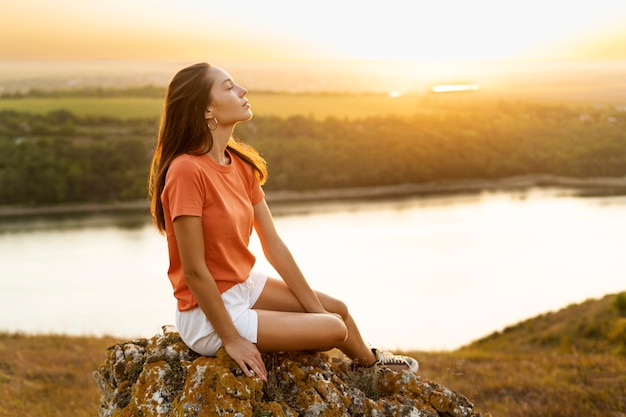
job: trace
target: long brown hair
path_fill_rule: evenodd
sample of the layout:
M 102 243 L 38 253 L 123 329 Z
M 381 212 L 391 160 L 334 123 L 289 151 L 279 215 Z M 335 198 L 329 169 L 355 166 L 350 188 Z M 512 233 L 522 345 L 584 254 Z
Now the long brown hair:
M 189 154 L 198 155 L 208 152 L 213 146 L 213 137 L 204 117 L 204 113 L 212 99 L 210 92 L 214 80 L 209 75 L 210 64 L 205 63 L 198 63 L 182 69 L 174 76 L 169 85 L 166 94 L 164 107 L 161 119 L 156 148 L 153 154 L 149 178 L 148 193 L 151 203 L 151 212 L 154 224 L 160 232 L 165 232 L 165 221 L 161 199 L 161 194 L 164 188 L 166 176 L 170 165 L 174 158 L 182 154 Z M 268 175 L 266 162 L 254 148 L 232 137 L 227 144 L 228 149 L 253 167 L 260 184 L 264 184 Z

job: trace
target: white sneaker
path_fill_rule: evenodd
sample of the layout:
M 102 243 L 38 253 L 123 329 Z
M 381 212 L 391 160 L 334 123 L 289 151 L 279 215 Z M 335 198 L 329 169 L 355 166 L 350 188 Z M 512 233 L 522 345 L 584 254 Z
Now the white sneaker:
M 418 361 L 410 357 L 401 355 L 395 355 L 390 352 L 373 348 L 371 349 L 374 354 L 376 358 L 376 365 L 380 365 L 388 368 L 395 371 L 408 370 L 415 373 L 418 371 L 419 367 Z

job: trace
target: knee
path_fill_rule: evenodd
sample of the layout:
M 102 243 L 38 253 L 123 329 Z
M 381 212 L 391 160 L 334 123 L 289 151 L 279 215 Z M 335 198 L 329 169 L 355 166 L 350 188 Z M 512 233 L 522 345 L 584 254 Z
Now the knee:
M 345 341 L 348 337 L 348 329 L 344 321 L 338 317 L 334 315 L 328 315 L 328 323 L 326 329 L 327 333 L 327 337 L 332 341 L 333 345 L 339 344 Z
M 333 299 L 329 306 L 328 311 L 340 315 L 344 322 L 348 319 L 349 315 L 349 313 L 347 305 L 342 301 L 335 299 Z

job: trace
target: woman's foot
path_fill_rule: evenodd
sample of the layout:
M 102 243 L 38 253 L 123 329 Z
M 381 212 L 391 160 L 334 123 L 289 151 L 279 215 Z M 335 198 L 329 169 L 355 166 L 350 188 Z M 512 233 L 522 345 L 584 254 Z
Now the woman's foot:
M 396 355 L 390 352 L 373 348 L 372 347 L 372 351 L 376 359 L 375 365 L 384 366 L 389 369 L 396 371 L 408 370 L 415 373 L 418 371 L 419 367 L 418 361 L 413 358 L 406 356 L 400 355 Z

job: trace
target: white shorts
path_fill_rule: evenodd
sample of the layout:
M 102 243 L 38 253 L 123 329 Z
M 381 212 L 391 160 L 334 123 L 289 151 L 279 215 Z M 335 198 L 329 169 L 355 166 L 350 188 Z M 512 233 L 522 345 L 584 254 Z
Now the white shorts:
M 235 285 L 222 294 L 222 298 L 234 324 L 240 335 L 253 343 L 257 342 L 258 328 L 258 315 L 252 307 L 258 299 L 267 281 L 267 275 L 261 272 L 253 270 L 245 282 Z M 204 356 L 215 356 L 217 350 L 224 345 L 202 310 L 197 307 L 191 310 L 185 311 L 176 310 L 176 326 L 183 341 L 190 349 Z

